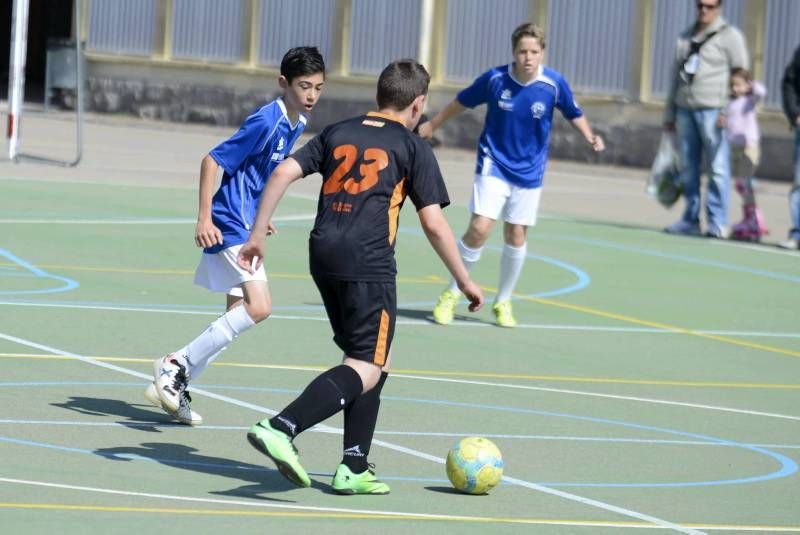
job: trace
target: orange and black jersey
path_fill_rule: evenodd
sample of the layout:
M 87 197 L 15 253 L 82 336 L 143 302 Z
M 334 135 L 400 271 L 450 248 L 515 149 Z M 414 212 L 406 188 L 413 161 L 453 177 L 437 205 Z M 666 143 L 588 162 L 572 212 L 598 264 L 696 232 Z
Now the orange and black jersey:
M 323 178 L 315 224 L 310 236 L 310 267 L 312 275 L 342 280 L 365 281 L 394 281 L 396 274 L 394 251 L 400 210 L 407 195 L 418 210 L 433 204 L 449 205 L 449 197 L 437 162 L 429 145 L 392 116 L 372 112 L 330 125 L 292 156 L 300 165 L 305 176 L 319 171 Z

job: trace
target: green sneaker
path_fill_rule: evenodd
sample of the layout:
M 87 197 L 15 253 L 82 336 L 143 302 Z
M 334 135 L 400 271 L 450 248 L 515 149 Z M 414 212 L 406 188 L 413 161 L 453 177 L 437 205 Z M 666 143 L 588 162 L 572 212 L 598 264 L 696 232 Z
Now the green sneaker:
M 390 488 L 387 484 L 377 479 L 374 470 L 374 465 L 370 464 L 368 469 L 361 473 L 357 474 L 353 473 L 345 464 L 339 464 L 331 485 L 334 492 L 343 495 L 354 495 L 358 494 L 373 495 L 382 495 L 389 494 Z
M 311 483 L 308 475 L 300 464 L 297 450 L 288 436 L 284 433 L 271 427 L 267 418 L 251 427 L 246 437 L 251 445 L 274 461 L 280 473 L 294 484 L 301 487 L 309 487 Z
M 447 289 L 442 292 L 436 305 L 433 310 L 433 316 L 434 320 L 437 324 L 444 325 L 450 324 L 453 320 L 454 316 L 455 307 L 461 296 L 460 291 Z
M 501 327 L 511 328 L 517 325 L 515 318 L 513 317 L 511 301 L 509 300 L 500 302 L 493 304 L 493 309 L 495 316 L 497 325 Z

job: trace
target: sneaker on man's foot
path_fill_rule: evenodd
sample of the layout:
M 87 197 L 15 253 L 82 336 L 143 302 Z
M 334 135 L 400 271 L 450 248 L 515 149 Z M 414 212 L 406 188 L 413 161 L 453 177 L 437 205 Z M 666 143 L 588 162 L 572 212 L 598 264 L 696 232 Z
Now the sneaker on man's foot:
M 460 292 L 456 290 L 447 289 L 442 292 L 436 305 L 433 310 L 433 316 L 434 320 L 437 324 L 444 325 L 450 324 L 453 320 L 454 316 L 455 308 L 461 296 Z
M 664 232 L 671 234 L 695 236 L 700 236 L 701 234 L 699 224 L 695 223 L 689 223 L 683 220 L 680 220 L 664 228 Z
M 497 325 L 501 327 L 511 328 L 516 326 L 517 322 L 513 316 L 511 301 L 510 300 L 506 300 L 494 304 L 492 308 L 495 315 Z
M 294 484 L 301 487 L 309 487 L 311 483 L 308 475 L 299 462 L 298 453 L 289 436 L 271 426 L 268 419 L 264 419 L 251 427 L 247 435 L 247 439 L 253 447 L 273 460 L 281 474 Z
M 722 227 L 719 227 L 715 225 L 709 225 L 709 226 L 704 235 L 709 238 L 720 239 L 727 239 L 728 235 L 726 228 Z
M 187 390 L 181 395 L 179 409 L 175 412 L 170 411 L 165 408 L 158 395 L 155 384 L 151 383 L 145 391 L 143 396 L 154 406 L 160 408 L 168 414 L 183 424 L 195 426 L 201 425 L 203 420 L 201 415 L 191 409 L 190 404 L 192 400 Z
M 361 473 L 353 473 L 348 466 L 340 463 L 334 476 L 331 486 L 334 492 L 343 495 L 382 495 L 389 494 L 390 488 L 387 484 L 379 480 L 376 476 L 374 470 L 374 465 L 370 464 L 368 469 Z
M 796 250 L 800 249 L 800 239 L 793 238 L 789 238 L 779 243 L 778 242 L 778 247 L 785 249 Z
M 154 379 L 157 393 L 165 410 L 169 412 L 176 412 L 180 409 L 181 395 L 186 388 L 188 381 L 186 371 L 185 360 L 172 354 L 168 354 L 154 362 Z

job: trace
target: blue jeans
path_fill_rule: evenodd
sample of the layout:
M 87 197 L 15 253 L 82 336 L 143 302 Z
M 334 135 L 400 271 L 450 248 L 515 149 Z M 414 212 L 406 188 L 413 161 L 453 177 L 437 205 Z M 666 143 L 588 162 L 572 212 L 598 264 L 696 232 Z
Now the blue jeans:
M 722 229 L 727 225 L 727 216 L 729 200 L 730 166 L 729 146 L 724 129 L 717 128 L 716 123 L 721 110 L 716 108 L 693 109 L 677 108 L 676 121 L 679 149 L 682 164 L 681 179 L 686 206 L 682 218 L 684 222 L 695 225 L 699 224 L 701 205 L 701 176 L 704 161 L 709 174 L 708 191 L 706 201 L 707 226 Z
M 792 228 L 789 234 L 790 238 L 800 240 L 800 127 L 795 127 L 795 134 L 794 167 L 794 179 L 793 186 L 789 198 L 792 223 Z

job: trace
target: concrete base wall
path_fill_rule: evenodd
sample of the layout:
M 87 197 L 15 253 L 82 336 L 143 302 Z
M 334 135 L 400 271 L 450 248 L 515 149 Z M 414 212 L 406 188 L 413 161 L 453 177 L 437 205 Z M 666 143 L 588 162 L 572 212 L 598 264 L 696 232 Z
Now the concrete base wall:
M 88 111 L 125 114 L 143 118 L 236 127 L 255 109 L 277 96 L 277 84 L 259 79 L 255 84 L 252 79 L 238 84 L 226 77 L 227 84 L 198 85 L 197 79 L 203 76 L 171 78 L 162 71 L 158 77 L 127 78 L 116 73 L 112 76 L 94 72 L 88 77 Z M 651 164 L 661 135 L 661 111 L 636 104 L 583 102 L 583 108 L 595 131 L 604 137 L 608 149 L 600 155 L 595 154 L 568 122 L 558 116 L 551 136 L 550 154 L 552 158 L 648 168 Z M 774 112 L 761 121 L 763 133 L 762 146 L 762 163 L 756 172 L 758 177 L 779 180 L 792 180 L 793 137 L 785 121 Z M 309 122 L 308 131 L 316 132 L 329 123 L 374 109 L 374 87 L 337 87 L 326 89 Z M 437 140 L 447 146 L 474 149 L 482 128 L 484 110 L 470 110 L 443 126 L 436 134 Z M 452 98 L 453 92 L 441 90 L 431 100 L 433 113 Z

